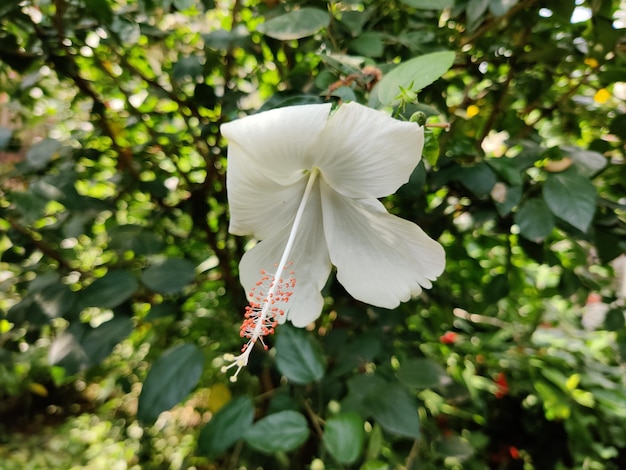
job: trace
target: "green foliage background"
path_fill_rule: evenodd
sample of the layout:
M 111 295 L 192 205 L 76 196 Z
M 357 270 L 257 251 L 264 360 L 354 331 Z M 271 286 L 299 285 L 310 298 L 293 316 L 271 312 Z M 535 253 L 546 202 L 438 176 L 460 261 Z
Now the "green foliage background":
M 626 329 L 624 325 L 624 288 L 615 283 L 620 268 L 610 264 L 626 251 L 626 41 L 626 4 L 608 0 L 394 0 L 298 1 L 128 0 L 5 0 L 0 7 L 0 460 L 2 468 L 312 468 L 618 469 L 626 467 Z M 248 241 L 229 236 L 225 176 L 228 164 L 219 125 L 262 109 L 328 101 L 355 101 L 392 111 L 400 120 L 424 111 L 429 123 L 448 122 L 451 129 L 430 128 L 424 158 L 407 184 L 385 202 L 390 211 L 417 223 L 447 248 L 447 271 L 426 294 L 389 312 L 353 301 L 332 278 L 324 290 L 327 300 L 322 318 L 307 331 L 281 326 L 269 352 L 257 351 L 236 384 L 220 371 L 224 356 L 241 348 L 238 328 L 246 298 L 237 279 L 237 264 Z M 583 330 L 581 320 L 589 293 L 598 296 L 609 312 L 597 331 Z

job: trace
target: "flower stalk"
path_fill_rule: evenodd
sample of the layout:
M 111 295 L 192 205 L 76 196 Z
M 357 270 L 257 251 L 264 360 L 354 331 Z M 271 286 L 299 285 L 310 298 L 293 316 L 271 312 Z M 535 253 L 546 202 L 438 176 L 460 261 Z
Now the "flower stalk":
M 263 342 L 263 337 L 274 333 L 274 329 L 278 323 L 277 317 L 286 313 L 274 305 L 279 302 L 287 302 L 291 296 L 292 292 L 284 289 L 295 288 L 294 271 L 289 272 L 289 278 L 285 282 L 281 276 L 290 263 L 289 259 L 309 196 L 319 173 L 319 169 L 313 168 L 310 172 L 305 190 L 297 210 L 287 242 L 281 258 L 271 279 L 265 270 L 261 270 L 261 279 L 248 295 L 251 299 L 249 305 L 246 309 L 245 318 L 241 328 L 240 336 L 249 338 L 242 348 L 241 354 L 237 356 L 227 355 L 223 358 L 231 363 L 220 368 L 223 373 L 234 367 L 238 367 L 230 379 L 234 383 L 241 369 L 246 366 L 255 343 L 260 340 L 266 350 L 268 346 Z M 269 289 L 266 293 L 261 289 L 269 281 Z

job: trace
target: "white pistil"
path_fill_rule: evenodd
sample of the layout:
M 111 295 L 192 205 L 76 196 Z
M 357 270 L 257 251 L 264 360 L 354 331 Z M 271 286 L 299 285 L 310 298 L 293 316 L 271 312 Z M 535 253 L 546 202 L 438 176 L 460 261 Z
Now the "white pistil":
M 224 372 L 233 367 L 238 368 L 230 379 L 233 383 L 237 380 L 237 376 L 241 369 L 247 365 L 250 354 L 256 341 L 267 333 L 266 323 L 268 316 L 272 314 L 271 309 L 272 299 L 275 298 L 278 289 L 282 287 L 279 278 L 281 274 L 288 264 L 289 256 L 295 241 L 297 231 L 302 218 L 307 201 L 319 172 L 318 168 L 313 168 L 310 173 L 308 181 L 300 203 L 282 256 L 276 268 L 274 278 L 271 283 L 270 288 L 264 298 L 260 312 L 256 318 L 255 325 L 247 343 L 243 348 L 242 352 L 239 356 L 234 356 L 230 354 L 224 356 L 224 360 L 232 362 L 222 367 L 220 371 Z

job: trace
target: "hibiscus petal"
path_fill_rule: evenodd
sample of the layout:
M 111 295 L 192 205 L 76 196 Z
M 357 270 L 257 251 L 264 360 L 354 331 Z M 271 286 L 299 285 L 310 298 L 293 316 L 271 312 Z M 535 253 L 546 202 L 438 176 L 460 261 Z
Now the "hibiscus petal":
M 424 128 L 413 122 L 401 122 L 383 113 L 353 102 L 341 106 L 330 118 L 328 125 L 320 135 L 316 146 L 311 149 L 315 160 L 312 164 L 319 167 L 325 181 L 337 191 L 345 196 L 357 198 L 379 198 L 393 193 L 403 184 L 407 182 L 412 172 L 420 160 L 424 143 Z
M 289 271 L 294 271 L 296 282 L 292 297 L 286 305 L 279 307 L 288 312 L 286 317 L 297 327 L 303 327 L 316 320 L 321 313 L 323 302 L 321 291 L 327 280 L 331 269 L 331 265 L 323 229 L 319 184 L 316 183 L 310 195 L 305 208 L 290 256 L 291 263 L 282 277 L 288 276 Z M 244 254 L 239 266 L 241 283 L 248 292 L 255 287 L 262 269 L 273 274 L 275 268 L 282 256 L 291 227 L 289 226 L 261 241 Z
M 331 104 L 316 104 L 279 108 L 253 115 L 221 125 L 221 131 L 231 144 L 236 144 L 239 149 L 237 156 L 241 163 L 252 167 L 274 181 L 283 185 L 289 185 L 300 179 L 303 171 L 313 169 L 310 164 L 309 149 L 317 140 L 328 121 Z M 229 147 L 229 161 L 231 156 Z
M 386 308 L 393 308 L 421 292 L 421 287 L 431 288 L 431 281 L 441 274 L 445 265 L 445 254 L 441 245 L 429 237 L 415 224 L 388 213 L 382 204 L 376 200 L 355 200 L 344 197 L 322 182 L 322 201 L 324 230 L 332 263 L 337 267 L 337 277 L 340 282 L 354 298 L 373 305 Z
M 229 147 L 227 181 L 227 185 L 230 215 L 230 221 L 229 232 L 238 235 L 250 235 L 261 240 L 291 224 L 293 220 L 306 185 L 307 178 L 302 174 L 300 180 L 291 185 L 285 186 L 279 184 L 258 171 L 255 167 L 248 164 L 241 148 L 233 142 Z

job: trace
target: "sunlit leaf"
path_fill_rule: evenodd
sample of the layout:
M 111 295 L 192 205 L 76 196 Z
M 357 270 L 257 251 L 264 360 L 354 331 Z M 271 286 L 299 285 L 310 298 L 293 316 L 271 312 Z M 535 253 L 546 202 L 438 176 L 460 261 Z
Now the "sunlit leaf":
M 379 83 L 377 88 L 380 101 L 384 104 L 390 104 L 398 96 L 402 89 L 416 91 L 421 90 L 432 83 L 449 70 L 454 61 L 455 53 L 451 51 L 442 51 L 428 54 L 412 59 L 401 64 L 385 75 Z
M 270 37 L 281 40 L 289 40 L 298 39 L 312 35 L 330 23 L 330 17 L 327 12 L 316 8 L 306 7 L 282 15 L 271 19 L 260 25 L 257 30 Z

